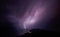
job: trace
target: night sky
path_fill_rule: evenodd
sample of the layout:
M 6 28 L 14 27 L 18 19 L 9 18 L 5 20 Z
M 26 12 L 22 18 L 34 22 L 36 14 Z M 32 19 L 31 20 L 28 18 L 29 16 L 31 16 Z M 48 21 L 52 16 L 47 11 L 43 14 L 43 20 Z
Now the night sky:
M 3 36 L 12 37 L 16 36 L 21 35 L 33 29 L 41 29 L 45 30 L 56 31 L 60 32 L 60 15 L 59 10 L 60 12 L 60 5 L 59 7 L 60 3 L 59 5 L 59 0 L 1 0 L 0 3 L 1 1 L 0 5 L 1 5 L 0 9 L 1 11 L 0 10 L 1 19 L 0 17 L 1 22 L 0 20 L 1 25 L 0 23 L 1 32 L 3 33 L 1 33 Z

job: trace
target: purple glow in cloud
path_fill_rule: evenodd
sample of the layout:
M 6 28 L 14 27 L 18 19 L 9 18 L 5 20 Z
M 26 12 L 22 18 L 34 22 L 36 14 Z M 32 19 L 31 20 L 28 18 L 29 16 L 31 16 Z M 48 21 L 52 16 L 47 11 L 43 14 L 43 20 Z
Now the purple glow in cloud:
M 14 23 L 14 25 L 13 26 L 15 26 L 16 29 L 20 35 L 20 33 L 23 33 L 27 31 L 27 28 L 28 30 L 35 28 L 34 26 L 35 26 L 41 29 L 41 27 L 43 28 L 45 28 L 46 24 L 45 23 L 47 20 L 46 20 L 46 16 L 48 20 L 54 15 L 52 14 L 53 12 L 50 11 L 53 10 L 50 6 L 53 6 L 50 4 L 51 3 L 50 1 L 48 2 L 48 1 L 43 1 L 43 0 L 40 1 L 38 0 L 38 1 L 37 0 L 35 1 L 35 0 L 31 1 L 28 6 L 26 7 L 26 10 L 24 11 L 24 8 L 23 7 L 24 7 L 24 5 L 22 5 L 23 7 L 22 6 L 20 12 L 19 11 L 18 12 L 16 11 L 17 9 L 18 8 L 18 11 L 20 7 L 17 7 L 16 9 L 12 7 L 12 11 L 11 8 L 10 8 L 11 12 L 10 12 L 11 14 L 9 14 L 7 15 L 8 17 L 7 17 L 10 22 Z M 38 25 L 37 23 L 39 22 L 40 23 L 41 21 L 44 20 L 43 24 L 40 24 Z M 40 26 L 40 25 L 43 25 L 43 26 Z M 10 7 L 10 6 L 9 6 Z M 51 9 L 50 8 L 51 8 Z M 14 10 L 13 10 L 14 9 Z M 23 13 L 22 12 L 23 12 Z M 22 13 L 22 14 L 21 13 Z M 36 25 L 37 25 L 37 26 Z M 39 26 L 39 27 L 38 26 Z M 25 30 L 26 30 L 26 31 Z
M 37 22 L 42 20 L 44 14 L 43 13 L 45 9 L 44 7 L 38 7 L 39 5 L 34 5 L 33 8 L 31 9 L 31 12 L 29 12 L 30 9 L 28 8 L 28 10 L 26 11 L 26 14 L 24 14 L 23 18 L 21 20 L 25 20 L 22 22 L 23 24 L 24 29 L 27 29 L 28 28 L 28 29 L 31 28 L 31 26 L 34 26 Z M 30 7 L 31 8 L 31 7 Z M 24 18 L 24 19 L 23 19 Z

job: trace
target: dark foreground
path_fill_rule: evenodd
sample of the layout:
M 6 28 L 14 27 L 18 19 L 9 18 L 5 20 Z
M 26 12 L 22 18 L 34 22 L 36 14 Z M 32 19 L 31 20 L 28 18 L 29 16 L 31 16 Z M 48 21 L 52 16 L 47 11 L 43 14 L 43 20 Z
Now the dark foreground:
M 58 37 L 60 34 L 59 32 L 52 31 L 48 31 L 44 30 L 35 29 L 30 31 L 32 32 L 30 33 L 26 33 L 25 35 L 19 36 L 17 37 L 47 37 L 45 36 L 50 37 Z

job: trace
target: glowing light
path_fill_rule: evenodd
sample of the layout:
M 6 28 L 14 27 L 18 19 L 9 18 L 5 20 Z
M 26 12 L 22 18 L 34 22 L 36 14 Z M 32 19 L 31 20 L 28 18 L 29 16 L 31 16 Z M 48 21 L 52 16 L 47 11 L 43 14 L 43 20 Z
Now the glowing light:
M 32 11 L 30 15 L 27 15 L 27 18 L 25 20 L 23 24 L 25 29 L 26 29 L 27 27 L 35 25 L 35 23 L 42 19 L 42 12 L 44 11 L 42 9 L 41 10 L 40 9 L 37 9 L 35 10 L 33 9 L 34 11 Z M 35 11 L 35 12 L 34 12 Z
M 35 21 L 31 16 L 27 18 L 24 22 L 24 27 L 26 30 L 26 26 L 28 26 L 34 23 Z

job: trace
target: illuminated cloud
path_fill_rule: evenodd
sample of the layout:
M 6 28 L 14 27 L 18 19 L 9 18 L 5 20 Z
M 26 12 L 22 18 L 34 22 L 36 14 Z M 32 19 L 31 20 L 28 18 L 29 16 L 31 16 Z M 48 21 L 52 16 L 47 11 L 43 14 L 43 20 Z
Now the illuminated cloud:
M 22 22 L 23 24 L 24 29 L 27 29 L 35 25 L 37 22 L 42 20 L 44 14 L 43 13 L 45 9 L 44 7 L 38 8 L 40 7 L 34 6 L 29 14 L 29 10 L 31 9 L 28 9 L 26 13 L 23 17 L 22 20 L 25 20 Z

